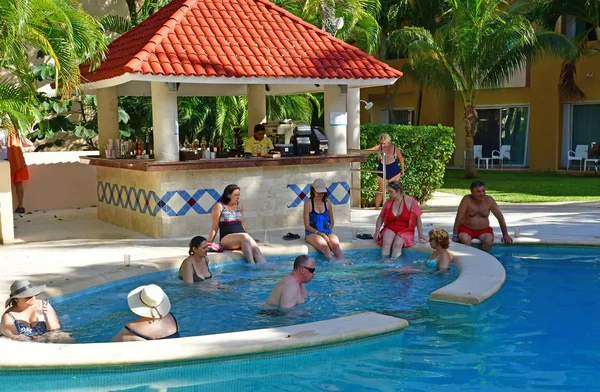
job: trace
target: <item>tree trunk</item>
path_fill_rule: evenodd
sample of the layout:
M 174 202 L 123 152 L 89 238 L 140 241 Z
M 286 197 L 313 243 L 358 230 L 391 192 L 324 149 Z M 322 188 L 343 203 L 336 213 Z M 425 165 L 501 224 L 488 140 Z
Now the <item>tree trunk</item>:
M 414 125 L 420 126 L 420 119 L 422 106 L 423 96 L 423 87 L 421 86 L 419 87 L 418 96 L 417 108 L 416 112 L 415 121 Z
M 465 178 L 475 178 L 476 174 L 474 154 L 474 137 L 477 131 L 478 117 L 477 112 L 471 102 L 467 101 L 464 109 L 465 131 L 466 158 L 465 165 Z
M 385 93 L 387 102 L 388 110 L 388 124 L 392 124 L 393 114 L 393 102 L 392 95 L 390 91 L 390 86 L 385 86 Z

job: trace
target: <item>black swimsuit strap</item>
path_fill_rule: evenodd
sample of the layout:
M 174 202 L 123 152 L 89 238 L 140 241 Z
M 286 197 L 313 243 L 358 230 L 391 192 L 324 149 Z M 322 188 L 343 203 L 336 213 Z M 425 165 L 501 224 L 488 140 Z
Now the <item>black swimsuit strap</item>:
M 315 211 L 314 200 L 313 198 L 310 198 L 312 207 L 312 213 L 319 215 L 320 215 L 328 211 L 326 201 L 323 201 L 325 210 L 324 211 L 323 213 L 318 213 Z
M 140 333 L 132 329 L 126 325 L 124 328 L 135 335 L 146 340 L 154 340 L 147 336 Z

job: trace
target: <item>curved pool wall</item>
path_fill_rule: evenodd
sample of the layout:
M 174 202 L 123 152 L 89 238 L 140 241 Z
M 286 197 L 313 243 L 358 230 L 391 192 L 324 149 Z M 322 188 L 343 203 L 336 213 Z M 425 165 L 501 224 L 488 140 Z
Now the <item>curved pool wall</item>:
M 400 331 L 409 325 L 406 320 L 370 312 L 366 312 L 351 316 L 312 323 L 284 327 L 191 337 L 161 341 L 110 343 L 64 344 L 34 344 L 0 339 L 0 351 L 13 354 L 0 357 L 0 368 L 47 368 L 65 366 L 104 366 L 130 364 L 147 364 L 159 362 L 219 358 L 317 346 L 324 344 L 347 342 L 360 338 L 374 337 Z M 429 300 L 468 305 L 479 304 L 494 295 L 503 284 L 506 276 L 503 266 L 492 256 L 475 248 L 452 242 L 451 250 L 455 256 L 454 262 L 459 271 L 459 277 L 452 283 L 433 292 Z M 155 260 L 151 263 L 136 262 L 130 267 L 116 267 L 111 272 L 75 282 L 67 281 L 49 288 L 46 292 L 51 296 L 71 293 L 103 283 L 158 271 L 177 269 L 184 257 Z M 303 243 L 289 246 L 277 246 L 263 247 L 263 253 L 268 256 L 272 255 L 295 254 L 315 252 L 313 248 Z M 243 258 L 239 252 L 228 252 L 220 254 L 211 254 L 211 262 L 221 262 Z M 343 243 L 342 250 L 377 247 L 372 241 L 365 243 Z M 431 253 L 430 245 L 418 243 L 411 249 Z

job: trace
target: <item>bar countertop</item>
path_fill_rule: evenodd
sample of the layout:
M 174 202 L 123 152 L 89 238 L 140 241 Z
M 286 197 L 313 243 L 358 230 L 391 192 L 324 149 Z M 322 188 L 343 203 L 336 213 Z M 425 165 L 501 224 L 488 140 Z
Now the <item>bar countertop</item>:
M 367 156 L 363 154 L 351 153 L 346 155 L 295 156 L 276 158 L 259 157 L 251 158 L 234 158 L 204 159 L 184 161 L 168 162 L 158 162 L 153 160 L 123 159 L 109 159 L 96 156 L 80 156 L 80 162 L 84 164 L 106 167 L 149 172 L 170 171 L 205 170 L 239 168 L 262 167 L 289 166 L 292 165 L 316 165 L 346 163 L 362 162 L 366 161 Z

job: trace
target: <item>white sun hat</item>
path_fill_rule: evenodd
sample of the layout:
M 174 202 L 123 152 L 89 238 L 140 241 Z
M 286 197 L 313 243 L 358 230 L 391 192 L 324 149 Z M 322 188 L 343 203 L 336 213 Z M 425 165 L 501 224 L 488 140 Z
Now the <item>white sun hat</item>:
M 155 318 L 161 318 L 165 316 L 169 313 L 171 306 L 168 297 L 160 287 L 153 284 L 145 286 L 141 286 L 131 291 L 128 295 L 128 304 L 132 312 L 142 317 Z

